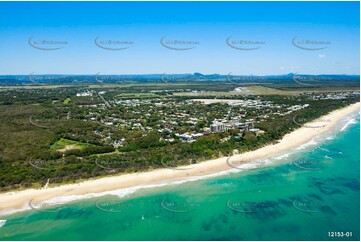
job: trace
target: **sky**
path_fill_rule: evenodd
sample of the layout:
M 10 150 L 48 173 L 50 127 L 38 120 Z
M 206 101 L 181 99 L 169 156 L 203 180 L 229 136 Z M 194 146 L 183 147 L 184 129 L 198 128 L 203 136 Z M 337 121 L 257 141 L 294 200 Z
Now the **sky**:
M 0 75 L 57 74 L 130 74 L 189 73 L 200 72 L 206 74 L 218 73 L 223 74 L 229 73 L 243 75 L 272 75 L 293 73 L 306 74 L 360 74 L 360 2 L 0 2 Z

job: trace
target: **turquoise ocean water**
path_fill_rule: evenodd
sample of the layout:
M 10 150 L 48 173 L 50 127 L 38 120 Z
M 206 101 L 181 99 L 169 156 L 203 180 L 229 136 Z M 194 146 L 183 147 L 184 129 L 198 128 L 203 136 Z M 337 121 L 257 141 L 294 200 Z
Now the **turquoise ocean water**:
M 177 184 L 135 190 L 129 189 L 116 192 L 112 195 L 78 200 L 56 206 L 48 207 L 49 204 L 32 204 L 33 209 L 9 215 L 1 215 L 0 240 L 360 240 L 359 208 L 360 184 L 360 120 L 357 112 L 353 117 L 347 117 L 332 131 L 317 138 L 296 150 L 265 160 L 263 166 L 253 169 Z M 344 232 L 343 236 L 333 237 L 334 232 Z

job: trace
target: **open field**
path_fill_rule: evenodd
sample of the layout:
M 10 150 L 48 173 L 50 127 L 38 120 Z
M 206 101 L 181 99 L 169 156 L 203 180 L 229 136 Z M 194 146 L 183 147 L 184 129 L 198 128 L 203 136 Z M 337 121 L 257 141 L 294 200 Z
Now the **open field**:
M 89 144 L 62 138 L 61 139 L 54 143 L 50 148 L 52 151 L 57 151 L 64 152 L 68 150 L 79 149 L 79 150 L 82 149 L 92 146 Z
M 256 95 L 298 95 L 301 93 L 306 92 L 318 92 L 347 91 L 359 91 L 359 87 L 325 87 L 314 89 L 316 88 L 310 88 L 299 90 L 285 90 L 273 88 L 262 86 L 251 86 L 246 88 L 253 94 Z

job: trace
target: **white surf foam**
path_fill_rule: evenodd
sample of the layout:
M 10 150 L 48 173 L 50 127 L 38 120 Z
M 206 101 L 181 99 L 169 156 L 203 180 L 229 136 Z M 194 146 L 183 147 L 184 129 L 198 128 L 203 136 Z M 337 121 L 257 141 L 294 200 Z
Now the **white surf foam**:
M 290 153 L 286 153 L 288 154 L 284 154 L 280 156 L 273 158 L 276 160 L 281 160 L 287 158 L 292 154 Z
M 4 226 L 6 224 L 7 220 L 0 220 L 0 228 Z
M 110 195 L 114 195 L 122 198 L 135 192 L 142 189 L 156 188 L 159 187 L 182 184 L 188 182 L 202 180 L 206 179 L 240 172 L 258 168 L 258 167 L 266 165 L 273 163 L 270 159 L 263 159 L 265 160 L 260 160 L 250 163 L 243 164 L 236 168 L 212 174 L 205 175 L 199 176 L 191 176 L 181 180 L 168 183 L 157 183 L 148 185 L 138 186 L 130 188 L 126 188 L 115 190 L 98 193 L 92 193 L 81 195 L 77 195 L 61 196 L 46 200 L 41 203 L 59 205 L 64 204 L 75 201 L 94 198 Z M 1 211 L 0 215 L 10 215 L 19 212 L 21 212 L 32 209 L 27 202 L 22 209 L 12 209 Z
M 356 119 L 352 118 L 354 119 L 349 120 L 341 129 L 340 131 L 344 131 L 348 128 L 347 127 L 353 124 L 356 124 L 357 123 Z
M 27 202 L 22 208 L 16 209 L 7 209 L 0 211 L 0 216 L 6 216 L 20 212 L 23 212 L 28 210 L 31 209 L 29 205 L 28 204 Z
M 295 149 L 297 150 L 301 150 L 306 148 L 310 146 L 315 146 L 319 143 L 317 142 L 313 139 L 312 140 L 302 145 Z
M 321 147 L 318 148 L 322 150 L 324 150 L 322 151 L 331 152 L 329 150 Z
M 132 187 L 133 188 L 126 188 L 97 193 L 91 193 L 80 195 L 59 196 L 42 202 L 42 203 L 50 205 L 60 205 L 75 201 L 100 197 L 110 195 L 119 196 L 117 197 L 122 198 L 135 192 L 141 189 L 145 189 L 154 188 L 172 185 L 176 185 L 191 181 L 195 181 L 228 174 L 236 172 L 240 172 L 240 170 L 234 169 L 213 174 L 201 176 L 195 176 L 189 177 L 185 179 L 180 180 L 169 183 L 157 183 L 148 185 Z M 10 209 L 4 210 L 0 212 L 0 216 L 5 216 L 17 213 L 26 211 L 32 209 L 28 202 L 20 209 Z

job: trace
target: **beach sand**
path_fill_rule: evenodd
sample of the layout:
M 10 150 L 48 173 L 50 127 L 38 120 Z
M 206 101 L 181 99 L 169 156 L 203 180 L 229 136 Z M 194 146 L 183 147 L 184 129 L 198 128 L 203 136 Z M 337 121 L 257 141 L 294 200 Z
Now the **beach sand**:
M 356 103 L 330 113 L 313 122 L 308 123 L 296 130 L 286 135 L 276 144 L 266 146 L 256 150 L 232 156 L 230 160 L 228 156 L 195 164 L 188 167 L 182 167 L 182 169 L 171 169 L 167 168 L 154 170 L 148 172 L 120 175 L 96 179 L 92 179 L 79 183 L 47 188 L 48 189 L 29 189 L 25 190 L 0 193 L 0 211 L 15 209 L 19 209 L 27 207 L 30 200 L 37 203 L 58 197 L 65 196 L 82 195 L 122 189 L 160 183 L 169 183 L 179 181 L 193 177 L 198 177 L 217 173 L 233 169 L 229 164 L 238 164 L 249 163 L 273 155 L 289 151 L 302 145 L 308 142 L 317 136 L 331 129 L 343 118 L 360 109 L 360 103 Z

